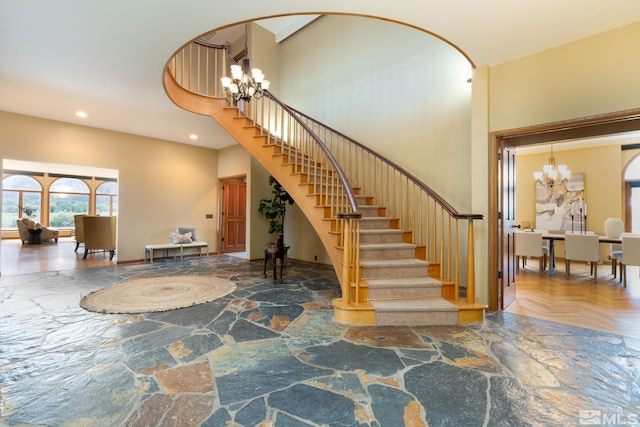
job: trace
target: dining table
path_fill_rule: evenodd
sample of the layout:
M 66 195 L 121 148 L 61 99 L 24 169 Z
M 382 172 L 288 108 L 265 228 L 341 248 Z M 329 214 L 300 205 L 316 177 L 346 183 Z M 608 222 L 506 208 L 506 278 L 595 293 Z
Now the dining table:
M 555 241 L 564 241 L 565 239 L 566 233 L 556 233 L 550 232 L 548 233 L 543 233 L 542 237 L 544 241 L 545 240 L 549 241 L 549 274 L 554 275 L 556 270 L 555 259 Z M 603 235 L 598 235 L 599 243 L 614 244 L 621 244 L 622 242 L 621 237 L 617 238 L 613 238 Z

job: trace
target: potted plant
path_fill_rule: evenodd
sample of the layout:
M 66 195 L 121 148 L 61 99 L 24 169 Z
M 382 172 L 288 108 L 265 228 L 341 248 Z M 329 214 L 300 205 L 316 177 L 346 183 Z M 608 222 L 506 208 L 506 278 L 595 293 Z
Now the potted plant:
M 36 209 L 33 207 L 25 205 L 21 206 L 20 207 L 24 217 L 29 218 L 35 213 Z
M 264 198 L 259 202 L 258 212 L 269 221 L 269 226 L 268 233 L 274 233 L 283 232 L 287 204 L 292 205 L 294 204 L 294 200 L 275 178 L 273 176 L 269 176 L 269 183 L 272 188 L 272 196 Z

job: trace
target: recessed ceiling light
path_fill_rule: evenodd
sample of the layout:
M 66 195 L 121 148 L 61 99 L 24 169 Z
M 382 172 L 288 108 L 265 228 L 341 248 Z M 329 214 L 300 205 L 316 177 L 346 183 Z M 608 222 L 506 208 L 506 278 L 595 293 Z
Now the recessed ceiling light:
M 189 135 L 189 138 L 192 140 L 196 140 L 198 139 L 198 135 L 194 134 Z
M 82 111 L 78 111 L 75 113 L 77 117 L 84 118 L 88 117 L 88 114 L 86 112 Z

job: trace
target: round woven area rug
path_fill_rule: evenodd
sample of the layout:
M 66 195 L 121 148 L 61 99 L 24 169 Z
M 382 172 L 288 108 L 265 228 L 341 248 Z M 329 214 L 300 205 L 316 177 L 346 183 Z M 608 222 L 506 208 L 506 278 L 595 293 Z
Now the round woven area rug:
M 212 301 L 233 292 L 236 288 L 234 283 L 225 279 L 208 276 L 190 276 L 167 276 L 137 279 L 115 285 L 92 292 L 81 299 L 80 306 L 87 310 L 95 312 L 116 314 L 125 313 L 144 313 L 165 311 L 192 306 Z

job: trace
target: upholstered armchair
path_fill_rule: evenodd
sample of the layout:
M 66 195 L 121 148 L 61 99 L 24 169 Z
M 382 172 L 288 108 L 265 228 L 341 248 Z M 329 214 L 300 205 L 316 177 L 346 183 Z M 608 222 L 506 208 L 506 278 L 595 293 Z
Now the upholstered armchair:
M 83 259 L 85 259 L 90 251 L 106 251 L 110 252 L 110 260 L 113 259 L 116 248 L 116 216 L 91 216 L 87 215 L 82 217 L 83 225 L 84 245 L 85 249 Z
M 23 244 L 28 243 L 30 235 L 29 230 L 36 228 L 42 229 L 40 236 L 41 241 L 49 240 L 53 240 L 58 243 L 58 230 L 46 227 L 39 223 L 35 222 L 29 218 L 22 218 L 16 220 L 19 234 L 21 240 Z
M 74 215 L 74 222 L 75 232 L 74 230 L 76 245 L 74 252 L 77 252 L 80 244 L 84 244 L 84 225 L 83 218 L 87 215 L 83 214 Z

